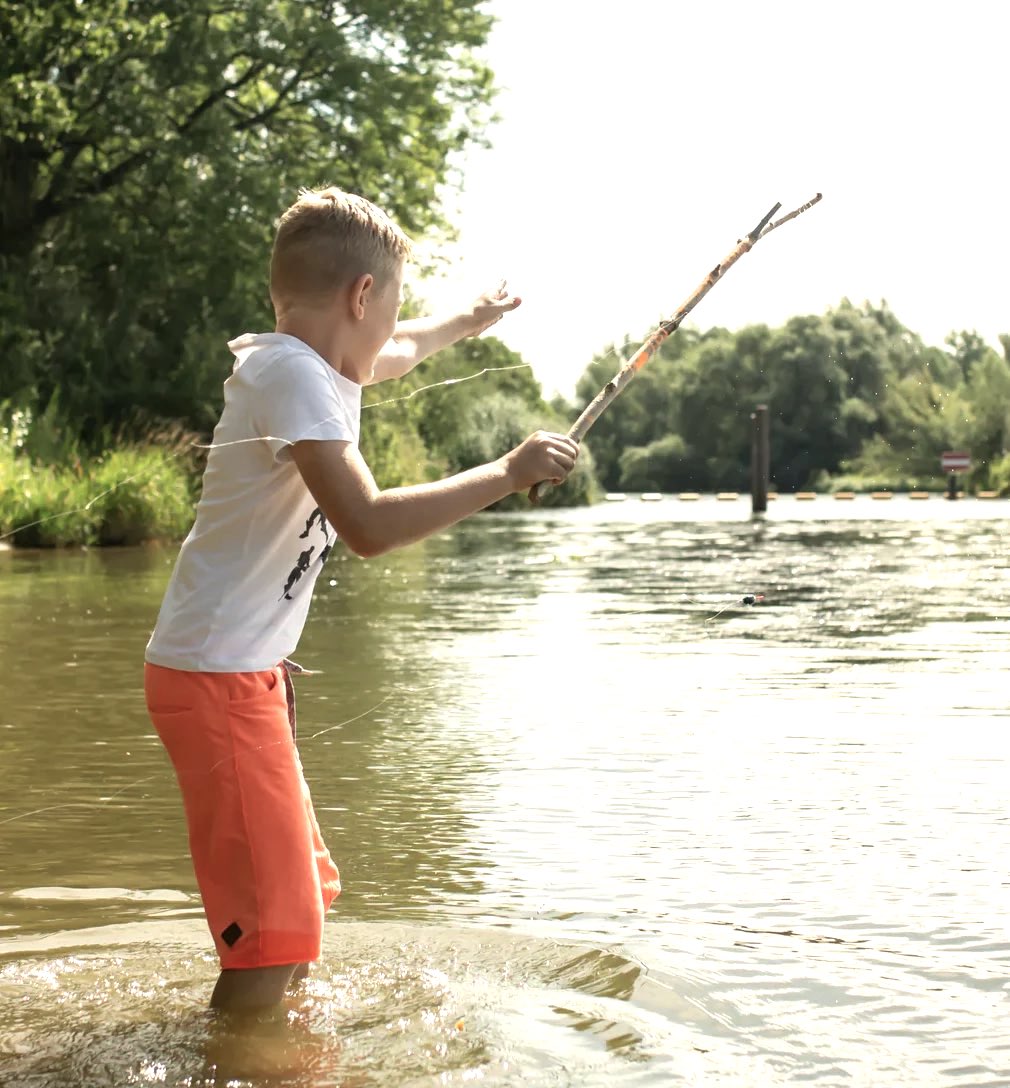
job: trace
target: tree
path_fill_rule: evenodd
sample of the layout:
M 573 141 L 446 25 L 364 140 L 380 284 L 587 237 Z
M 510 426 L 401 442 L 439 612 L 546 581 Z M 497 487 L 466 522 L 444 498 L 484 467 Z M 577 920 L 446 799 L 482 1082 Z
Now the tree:
M 63 412 L 91 440 L 135 415 L 180 418 L 205 428 L 217 414 L 220 384 L 231 366 L 224 339 L 270 320 L 265 273 L 273 220 L 303 186 L 336 183 L 377 201 L 413 233 L 443 227 L 438 197 L 455 153 L 480 137 L 492 94 L 491 73 L 472 53 L 485 43 L 491 22 L 476 0 L 403 0 L 395 5 L 363 0 L 55 0 L 39 5 L 0 0 L 0 305 L 0 400 L 47 402 L 58 389 Z
M 953 444 L 963 389 L 963 376 L 970 367 L 966 359 L 923 344 L 921 338 L 903 326 L 885 306 L 876 309 L 867 305 L 862 311 L 866 328 L 865 352 L 876 361 L 873 365 L 877 376 L 872 400 L 873 420 L 861 437 L 862 448 L 847 457 L 842 467 L 880 485 L 921 484 L 939 475 L 939 452 Z M 969 339 L 952 337 L 947 342 L 968 345 L 975 350 Z
M 994 352 L 974 330 L 968 331 L 953 332 L 944 340 L 950 349 L 950 356 L 957 365 L 961 375 L 965 378 L 970 378 L 973 367 Z
M 969 370 L 952 428 L 957 445 L 970 448 L 975 468 L 981 468 L 998 459 L 1010 448 L 1010 362 L 990 347 L 979 353 Z
M 768 387 L 765 397 L 772 415 L 771 436 L 771 462 L 773 478 L 779 487 L 791 491 L 808 485 L 817 471 L 835 472 L 844 458 L 855 455 L 878 419 L 874 404 L 881 365 L 871 345 L 872 331 L 867 322 L 842 308 L 842 313 L 791 318 L 771 339 L 766 363 Z
M 638 491 L 675 490 L 693 485 L 693 458 L 680 435 L 668 434 L 644 446 L 629 447 L 620 455 L 620 485 L 623 490 Z
M 592 451 L 597 472 L 603 485 L 612 490 L 623 487 L 621 460 L 627 450 L 646 445 L 675 426 L 675 412 L 678 401 L 677 376 L 682 359 L 702 337 L 695 328 L 680 328 L 676 334 L 662 344 L 658 353 L 642 370 L 616 401 L 600 416 L 587 437 L 586 444 Z M 611 345 L 592 361 L 577 383 L 575 413 L 576 417 L 615 375 L 631 352 Z M 718 329 L 706 335 L 718 335 Z

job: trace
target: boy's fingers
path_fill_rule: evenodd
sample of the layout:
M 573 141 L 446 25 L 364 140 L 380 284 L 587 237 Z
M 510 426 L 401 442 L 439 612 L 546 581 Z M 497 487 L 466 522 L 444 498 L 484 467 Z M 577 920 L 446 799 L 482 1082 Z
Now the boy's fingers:
M 575 461 L 575 457 L 565 452 L 564 450 L 553 447 L 549 447 L 547 451 L 551 460 L 556 468 L 562 470 L 564 476 L 566 476 L 572 471 Z
M 521 302 L 521 298 L 514 296 L 509 296 L 507 289 L 507 281 L 503 278 L 494 289 L 487 292 L 482 296 L 482 301 L 495 306 L 503 312 L 507 312 L 517 307 Z
M 563 451 L 570 456 L 573 461 L 577 458 L 579 450 L 579 445 L 567 435 L 549 432 L 545 434 L 545 438 L 549 444 L 559 450 Z

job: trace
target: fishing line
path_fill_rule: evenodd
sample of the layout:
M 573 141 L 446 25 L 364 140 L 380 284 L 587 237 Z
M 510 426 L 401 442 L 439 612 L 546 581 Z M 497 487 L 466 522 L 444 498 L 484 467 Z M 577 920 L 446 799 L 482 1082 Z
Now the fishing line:
M 42 807 L 0 820 L 0 826 L 33 816 L 68 808 L 100 808 L 106 806 L 123 793 L 146 783 L 164 777 L 161 773 L 149 775 L 123 786 L 108 796 L 94 801 L 65 802 Z M 241 757 L 251 756 L 275 746 L 288 743 L 288 738 L 248 748 L 240 753 L 225 757 L 206 769 L 183 769 L 179 773 L 189 775 L 209 775 L 226 763 Z M 370 715 L 392 698 L 394 693 L 390 692 L 371 707 L 350 718 L 320 730 L 299 741 L 299 748 L 307 741 L 311 741 L 325 734 L 358 721 Z M 425 689 L 411 687 L 404 689 L 412 694 Z
M 452 378 L 426 386 L 420 387 L 403 396 L 372 403 L 362 406 L 362 412 L 367 408 L 374 408 L 407 401 L 411 399 L 418 394 L 442 386 L 449 386 L 458 384 L 478 378 L 490 373 L 497 372 L 511 371 L 521 369 L 532 369 L 532 364 L 526 363 L 520 363 L 506 366 L 485 368 L 473 374 L 457 378 Z
M 709 623 L 716 619 L 735 605 L 740 606 L 753 606 L 764 601 L 766 597 L 762 594 L 745 594 L 741 597 L 737 596 L 718 611 L 711 615 L 707 616 L 704 622 Z M 703 603 L 694 598 L 688 597 L 687 600 L 704 607 Z
M 58 519 L 88 512 L 97 501 L 138 479 L 144 479 L 163 468 L 162 463 L 132 474 L 96 495 L 82 506 L 50 515 L 18 526 L 0 535 L 0 543 L 22 532 Z M 499 367 L 487 367 L 473 374 L 444 380 L 420 387 L 403 396 L 362 405 L 362 411 L 408 401 L 418 394 L 445 386 L 457 385 L 495 372 L 531 368 L 533 364 L 523 363 Z M 293 445 L 288 439 L 268 435 L 239 439 L 218 443 L 189 442 L 182 449 L 167 458 L 172 461 L 186 455 L 193 449 L 206 450 L 221 449 L 248 443 L 272 441 Z M 308 434 L 336 418 L 336 414 L 322 419 L 305 433 Z
M 150 775 L 122 787 L 114 793 L 106 797 L 94 801 L 66 802 L 39 808 L 0 820 L 0 826 L 32 816 L 69 808 L 87 808 L 102 807 L 108 804 L 123 792 L 160 777 L 162 775 Z
M 121 787 L 108 796 L 94 801 L 65 802 L 41 807 L 12 816 L 0 819 L 0 826 L 30 817 L 65 809 L 80 808 L 92 809 L 105 807 L 124 793 L 137 787 L 163 777 L 160 773 L 145 776 Z M 371 715 L 392 698 L 395 692 L 390 692 L 372 706 L 349 718 L 308 735 L 298 742 L 299 750 L 305 744 L 333 731 L 352 724 Z M 207 769 L 188 769 L 178 772 L 188 775 L 203 775 L 208 776 L 230 760 L 253 755 L 278 745 L 288 743 L 286 738 L 250 748 L 241 753 L 223 758 Z M 764 594 L 746 594 L 742 596 L 734 595 L 731 601 L 714 613 L 705 618 L 704 623 L 710 623 L 734 606 L 751 606 L 764 602 Z M 436 687 L 434 680 L 431 684 L 396 689 L 414 694 Z M 655 613 L 651 608 L 619 613 L 622 618 Z M 704 602 L 688 596 L 684 598 L 692 603 L 705 607 Z
M 362 410 L 384 407 L 409 401 L 419 394 L 477 379 L 492 373 L 531 368 L 531 364 L 522 363 L 499 367 L 488 367 L 469 375 L 451 378 L 419 387 L 405 395 L 363 405 Z M 69 808 L 93 808 L 106 806 L 125 792 L 162 776 L 157 774 L 146 776 L 121 787 L 107 797 L 94 801 L 66 802 L 42 807 L 1 819 L 0 826 L 33 816 Z M 84 506 L 55 514 L 16 527 L 0 536 L 0 543 L 20 532 L 60 518 L 86 512 L 99 500 L 138 479 L 144 479 L 161 466 L 157 466 L 133 474 L 95 495 Z M 174 460 L 187 454 L 192 449 L 208 450 L 221 449 L 253 442 L 278 441 L 287 445 L 294 445 L 289 440 L 275 436 L 256 436 L 220 443 L 206 443 L 192 442 L 168 458 Z M 391 692 L 373 706 L 346 720 L 324 728 L 306 737 L 302 743 L 312 740 L 369 716 L 392 697 Z M 622 347 L 614 344 L 608 351 L 596 358 L 596 362 L 605 362 L 612 358 L 625 359 Z M 274 741 L 248 750 L 242 755 L 250 755 L 285 741 Z M 183 773 L 211 774 L 232 756 L 220 761 L 205 771 L 187 771 Z M 742 604 L 751 604 L 764 599 L 762 595 L 745 595 Z M 731 602 L 704 621 L 709 623 L 731 607 Z M 336 416 L 330 416 L 319 421 L 312 429 L 323 426 Z M 650 610 L 622 613 L 627 616 L 644 614 Z M 694 603 L 702 604 L 692 598 L 686 598 Z
M 370 708 L 342 722 L 324 728 L 297 742 L 299 748 L 307 741 L 313 740 L 327 733 L 358 721 L 372 714 L 394 696 L 392 691 Z M 242 756 L 252 755 L 278 745 L 287 744 L 287 738 L 281 740 L 270 742 L 247 749 L 240 753 L 222 758 L 206 770 L 184 770 L 185 774 L 210 774 L 225 764 Z M 406 688 L 408 692 L 414 693 L 424 689 Z
M 752 606 L 765 602 L 765 594 L 749 593 L 743 595 L 736 594 L 722 607 L 717 611 L 706 616 L 703 622 L 710 623 L 733 607 Z M 659 615 L 658 610 L 651 608 L 628 611 L 621 611 L 616 614 L 623 618 L 642 615 Z M 683 599 L 708 611 L 712 608 L 696 598 L 684 595 Z

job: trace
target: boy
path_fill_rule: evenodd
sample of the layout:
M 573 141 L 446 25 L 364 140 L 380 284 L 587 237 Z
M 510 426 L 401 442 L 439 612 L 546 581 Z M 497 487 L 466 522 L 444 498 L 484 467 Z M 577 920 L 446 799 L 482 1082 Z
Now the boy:
M 361 386 L 404 374 L 433 351 L 487 328 L 520 303 L 501 289 L 478 300 L 471 312 L 446 319 L 397 322 L 404 264 L 410 255 L 410 241 L 377 207 L 360 198 L 333 188 L 304 192 L 279 222 L 271 260 L 270 289 L 276 316 L 275 333 L 242 336 L 229 344 L 236 358 L 208 459 L 194 526 L 181 548 L 146 654 L 145 688 L 149 713 L 174 765 L 183 795 L 194 867 L 222 969 L 210 1003 L 214 1008 L 247 1009 L 273 1005 L 319 955 L 324 914 L 340 890 L 338 871 L 322 841 L 294 743 L 293 701 L 287 660 L 301 635 L 316 577 L 337 536 L 358 556 L 370 557 L 423 538 L 541 480 L 563 481 L 574 465 L 578 447 L 565 436 L 538 432 L 498 460 L 435 483 L 380 491 L 357 448 Z

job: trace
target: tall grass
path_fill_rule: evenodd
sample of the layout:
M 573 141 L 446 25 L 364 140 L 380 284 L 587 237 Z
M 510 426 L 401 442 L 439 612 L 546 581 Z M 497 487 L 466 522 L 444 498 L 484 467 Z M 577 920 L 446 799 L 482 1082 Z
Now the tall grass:
M 0 538 L 13 546 L 48 548 L 70 546 L 134 544 L 151 539 L 181 539 L 192 522 L 199 469 L 188 436 L 178 432 L 151 433 L 144 441 L 117 443 L 108 451 L 91 459 L 82 455 L 72 441 L 54 445 L 43 419 L 39 427 L 29 412 L 8 412 L 0 430 Z M 33 456 L 33 446 L 43 444 L 49 457 L 59 457 L 54 463 Z

